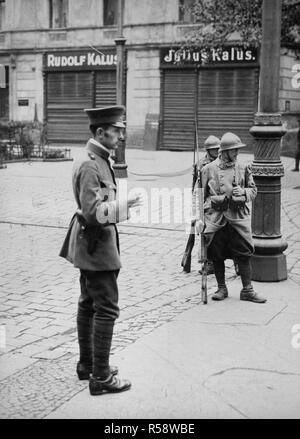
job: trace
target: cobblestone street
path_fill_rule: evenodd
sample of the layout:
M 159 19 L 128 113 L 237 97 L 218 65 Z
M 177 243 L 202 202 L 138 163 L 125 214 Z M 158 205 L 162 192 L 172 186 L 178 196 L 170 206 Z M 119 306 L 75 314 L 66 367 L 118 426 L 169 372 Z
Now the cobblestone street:
M 0 171 L 0 235 L 1 244 L 0 261 L 1 266 L 0 295 L 1 299 L 0 320 L 1 329 L 0 384 L 1 391 L 0 418 L 43 418 L 84 388 L 86 383 L 79 383 L 74 372 L 78 354 L 76 335 L 76 311 L 79 287 L 77 270 L 58 256 L 68 223 L 75 209 L 71 186 L 71 174 L 72 162 L 48 163 L 29 162 L 12 164 Z M 119 226 L 121 248 L 122 268 L 119 279 L 121 317 L 116 324 L 113 342 L 113 352 L 119 351 L 173 318 L 180 313 L 200 303 L 200 287 L 196 249 L 194 250 L 191 274 L 182 273 L 180 264 L 187 237 L 184 224 L 169 226 L 163 223 L 148 226 L 126 223 Z M 191 180 L 190 164 L 192 160 L 192 153 L 173 153 L 174 160 L 171 171 L 168 165 L 169 153 L 127 150 L 129 173 L 128 187 L 156 188 L 189 188 Z M 293 159 L 283 158 L 286 174 L 282 181 L 282 232 L 289 245 L 286 251 L 289 277 L 300 287 L 300 248 L 299 239 L 300 217 L 300 173 L 292 173 Z M 154 176 L 153 169 L 157 171 L 179 172 L 176 176 Z M 235 278 L 231 263 L 227 260 L 227 277 Z M 210 275 L 208 283 L 210 295 L 215 287 L 215 281 Z M 79 149 L 73 148 L 71 153 L 74 158 L 80 153 Z M 144 173 L 146 177 L 138 176 L 137 172 Z M 243 159 L 252 160 L 248 154 Z M 182 170 L 188 171 L 179 175 Z

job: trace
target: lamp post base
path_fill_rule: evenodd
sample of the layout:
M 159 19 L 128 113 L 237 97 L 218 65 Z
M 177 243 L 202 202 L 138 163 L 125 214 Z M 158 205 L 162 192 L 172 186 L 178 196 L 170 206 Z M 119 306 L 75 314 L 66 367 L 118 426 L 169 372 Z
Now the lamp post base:
M 286 256 L 283 252 L 288 246 L 287 242 L 280 236 L 276 237 L 277 238 L 254 237 L 253 242 L 254 240 L 255 253 L 251 256 L 252 272 L 252 280 L 270 282 L 275 282 L 287 279 L 287 269 Z
M 276 255 L 259 255 L 255 254 L 251 257 L 252 273 L 252 280 L 262 282 L 275 282 L 285 280 L 287 279 L 286 259 L 286 255 L 282 254 Z
M 287 279 L 286 257 L 283 253 L 289 244 L 282 238 L 280 230 L 281 210 L 281 178 L 284 174 L 284 168 L 280 158 L 280 145 L 281 139 L 286 131 L 281 123 L 281 115 L 278 113 L 257 113 L 255 116 L 255 125 L 249 130 L 254 138 L 254 160 L 252 164 L 253 177 L 257 187 L 257 196 L 253 203 L 252 220 L 252 229 L 255 251 L 252 257 L 252 279 L 258 281 L 273 282 Z

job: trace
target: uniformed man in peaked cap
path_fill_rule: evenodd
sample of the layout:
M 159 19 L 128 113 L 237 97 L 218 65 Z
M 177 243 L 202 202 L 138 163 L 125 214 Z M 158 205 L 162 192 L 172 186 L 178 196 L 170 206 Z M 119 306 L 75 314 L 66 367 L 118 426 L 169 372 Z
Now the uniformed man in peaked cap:
M 114 323 L 119 314 L 117 277 L 121 266 L 120 258 L 118 233 L 116 223 L 129 219 L 129 208 L 141 205 L 141 200 L 139 195 L 123 200 L 118 200 L 116 195 L 117 189 L 115 178 L 110 162 L 110 153 L 117 148 L 119 140 L 123 139 L 123 131 L 125 127 L 123 119 L 125 111 L 124 106 L 112 106 L 104 108 L 96 108 L 84 110 L 89 118 L 91 131 L 93 136 L 87 143 L 84 153 L 83 158 L 74 164 L 72 178 L 73 190 L 78 209 L 71 221 L 60 255 L 70 262 L 80 270 L 80 284 L 81 292 L 78 303 L 77 324 L 80 359 L 77 365 L 77 375 L 80 380 L 89 379 L 89 387 L 91 395 L 97 395 L 109 392 L 119 392 L 127 390 L 132 386 L 128 380 L 122 380 L 117 377 L 118 368 L 109 364 L 110 351 L 113 333 Z
M 218 288 L 212 297 L 213 300 L 224 300 L 229 296 L 225 280 L 225 267 L 224 260 L 233 258 L 238 264 L 243 287 L 240 294 L 240 299 L 260 303 L 267 301 L 253 290 L 251 279 L 251 269 L 250 258 L 254 250 L 251 228 L 250 204 L 257 195 L 257 190 L 252 176 L 251 167 L 237 161 L 237 156 L 240 149 L 246 146 L 234 133 L 226 133 L 221 138 L 219 158 L 205 166 L 202 170 L 202 181 L 204 193 L 205 234 L 208 242 L 207 255 L 213 262 Z

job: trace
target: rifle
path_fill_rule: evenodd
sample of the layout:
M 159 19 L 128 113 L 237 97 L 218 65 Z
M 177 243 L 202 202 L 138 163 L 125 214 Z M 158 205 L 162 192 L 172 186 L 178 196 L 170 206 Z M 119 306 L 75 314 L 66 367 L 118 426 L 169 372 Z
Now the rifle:
M 199 254 L 198 261 L 202 264 L 201 273 L 202 271 L 201 288 L 201 299 L 204 304 L 207 304 L 207 268 L 208 264 L 207 255 L 207 245 L 206 238 L 204 233 L 205 229 L 204 204 L 204 192 L 202 183 L 201 172 L 198 178 L 198 188 L 197 186 L 198 192 L 199 204 L 200 214 L 199 216 L 203 226 L 201 230 L 201 242 L 199 250 Z
M 181 263 L 184 272 L 189 273 L 191 270 L 191 258 L 192 252 L 195 242 L 195 230 L 196 220 L 191 220 L 190 231 L 188 239 L 186 246 Z M 198 175 L 199 175 L 198 165 L 199 161 L 198 140 L 197 126 L 196 115 L 195 116 L 195 140 L 193 158 L 193 168 L 192 191 L 192 195 L 194 190 Z M 195 162 L 195 151 L 197 148 L 197 165 Z
M 195 235 L 196 231 L 195 228 L 196 224 L 196 220 L 191 220 L 190 231 L 188 239 L 186 246 L 181 263 L 184 272 L 189 273 L 191 270 L 191 258 L 192 252 L 195 242 Z

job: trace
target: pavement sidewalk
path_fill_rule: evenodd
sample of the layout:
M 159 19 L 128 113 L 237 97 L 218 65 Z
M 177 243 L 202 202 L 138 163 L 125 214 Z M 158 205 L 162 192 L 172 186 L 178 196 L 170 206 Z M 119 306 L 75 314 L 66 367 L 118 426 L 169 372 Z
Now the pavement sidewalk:
M 67 402 L 51 413 L 47 418 L 145 419 L 180 419 L 281 418 L 300 418 L 300 295 L 297 271 L 288 280 L 276 283 L 263 283 L 253 282 L 255 289 L 268 298 L 266 305 L 239 301 L 240 279 L 232 277 L 229 281 L 229 298 L 222 302 L 208 301 L 207 305 L 197 304 L 151 332 L 112 357 L 112 364 L 119 364 L 121 377 L 132 379 L 132 390 L 116 395 L 90 396 L 88 386 Z M 283 226 L 287 235 L 295 225 L 299 234 L 299 224 L 295 196 L 296 176 L 289 173 L 293 159 L 283 158 L 286 170 L 285 182 Z M 290 241 L 289 260 L 291 264 L 296 259 L 295 270 L 299 270 L 299 241 L 297 237 L 295 245 Z M 172 165 L 172 169 L 183 169 L 188 163 L 186 155 L 186 162 L 182 159 Z M 288 213 L 288 201 L 293 198 L 293 216 Z M 208 287 L 211 295 L 213 291 L 210 287 L 213 277 L 209 277 Z M 130 170 L 139 162 L 135 156 Z M 287 197 L 293 186 L 293 197 Z M 157 169 L 158 162 L 153 168 Z
M 183 313 L 126 348 L 112 357 L 112 364 L 118 364 L 121 376 L 132 379 L 132 390 L 115 395 L 90 396 L 88 386 L 46 418 L 146 419 L 197 419 L 210 418 L 214 419 L 247 418 L 300 418 L 300 301 L 299 286 L 289 280 L 279 283 L 254 283 L 255 288 L 268 298 L 267 304 L 257 304 L 239 301 L 240 280 L 237 279 L 229 283 L 229 298 L 221 303 L 209 300 L 207 305 L 200 304 Z

